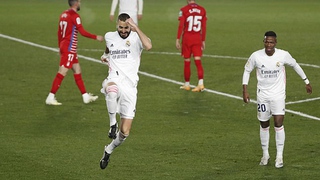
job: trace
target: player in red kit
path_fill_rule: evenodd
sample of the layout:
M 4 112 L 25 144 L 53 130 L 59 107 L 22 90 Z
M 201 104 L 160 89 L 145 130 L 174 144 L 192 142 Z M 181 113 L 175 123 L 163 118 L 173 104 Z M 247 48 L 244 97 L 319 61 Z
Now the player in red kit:
M 198 74 L 198 85 L 191 91 L 196 92 L 200 92 L 204 90 L 204 85 L 203 80 L 204 76 L 204 72 L 201 61 L 202 53 L 205 48 L 206 28 L 206 23 L 207 19 L 206 14 L 206 10 L 201 6 L 195 3 L 195 0 L 187 0 L 188 4 L 180 9 L 179 16 L 179 24 L 176 42 L 176 48 L 181 50 L 181 54 L 184 58 L 184 74 L 185 84 L 179 89 L 190 90 L 190 78 L 191 74 L 190 61 L 191 55 L 193 55 Z M 182 35 L 182 41 L 180 45 L 180 38 Z
M 61 84 L 69 69 L 72 69 L 74 73 L 74 78 L 77 85 L 82 95 L 84 103 L 89 103 L 96 100 L 98 97 L 86 92 L 85 86 L 81 74 L 81 70 L 77 55 L 78 33 L 79 31 L 82 36 L 100 41 L 101 43 L 103 40 L 103 36 L 97 35 L 92 34 L 88 32 L 83 28 L 79 14 L 76 12 L 80 10 L 81 0 L 68 0 L 70 8 L 62 13 L 60 16 L 58 32 L 58 44 L 60 51 L 60 63 L 58 72 L 54 78 L 51 90 L 45 102 L 48 105 L 61 105 L 61 103 L 56 100 L 55 95 L 59 88 Z

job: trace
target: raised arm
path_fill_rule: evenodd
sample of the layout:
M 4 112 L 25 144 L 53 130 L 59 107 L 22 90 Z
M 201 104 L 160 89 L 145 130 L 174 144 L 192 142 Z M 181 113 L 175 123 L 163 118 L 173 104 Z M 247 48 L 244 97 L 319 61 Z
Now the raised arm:
M 152 44 L 150 38 L 147 37 L 143 32 L 136 24 L 132 19 L 133 18 L 130 18 L 125 21 L 131 26 L 132 30 L 133 31 L 138 33 L 136 34 L 138 34 L 143 46 L 145 50 L 150 50 L 152 48 Z

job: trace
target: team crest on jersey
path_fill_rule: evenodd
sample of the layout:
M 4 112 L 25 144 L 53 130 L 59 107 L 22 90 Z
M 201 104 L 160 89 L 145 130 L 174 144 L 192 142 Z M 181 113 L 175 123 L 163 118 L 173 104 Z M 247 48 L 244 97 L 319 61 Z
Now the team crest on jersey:
M 277 62 L 276 65 L 278 67 L 280 67 L 280 62 Z
M 129 40 L 127 42 L 126 40 L 126 45 L 128 48 L 131 44 Z
M 64 12 L 61 16 L 62 18 L 66 18 L 67 16 L 66 12 L 65 14 Z

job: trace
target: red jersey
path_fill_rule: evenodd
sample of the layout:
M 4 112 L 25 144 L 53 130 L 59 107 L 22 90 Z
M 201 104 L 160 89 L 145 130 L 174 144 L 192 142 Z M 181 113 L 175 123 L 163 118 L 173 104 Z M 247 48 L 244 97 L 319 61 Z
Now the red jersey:
M 58 43 L 60 50 L 60 52 L 67 52 L 76 53 L 77 51 L 78 36 L 78 32 L 79 30 L 80 34 L 84 36 L 90 38 L 95 39 L 98 37 L 97 36 L 88 32 L 84 30 L 83 26 L 82 26 L 80 17 L 78 13 L 72 9 L 67 9 L 69 10 L 64 11 L 60 16 L 58 32 Z
M 179 14 L 179 21 L 180 21 L 177 35 L 177 39 L 180 39 L 182 32 L 184 37 L 190 36 L 199 38 L 199 40 L 205 41 L 206 35 L 206 23 L 207 19 L 206 15 L 206 11 L 203 7 L 199 5 L 194 3 L 191 3 L 181 8 Z

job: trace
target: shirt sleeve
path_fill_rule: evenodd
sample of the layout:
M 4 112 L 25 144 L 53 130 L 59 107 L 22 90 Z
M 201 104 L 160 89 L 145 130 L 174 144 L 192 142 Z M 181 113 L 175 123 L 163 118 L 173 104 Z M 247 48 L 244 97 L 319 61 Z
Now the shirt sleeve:
M 248 85 L 250 77 L 250 74 L 255 67 L 255 63 L 253 55 L 251 55 L 248 60 L 244 68 L 244 71 L 242 80 L 242 84 L 244 85 Z
M 250 72 L 249 72 L 245 70 L 244 71 L 242 80 L 242 84 L 244 85 L 248 85 L 250 77 Z
M 138 14 L 141 15 L 142 15 L 143 11 L 143 0 L 138 0 Z
M 202 32 L 202 41 L 205 41 L 206 37 L 206 24 L 207 18 L 206 13 L 205 11 L 204 18 L 202 21 L 201 34 Z
M 61 36 L 61 32 L 60 25 L 57 32 L 58 40 L 58 47 L 60 47 L 60 43 L 62 38 Z
M 296 64 L 293 68 L 296 72 L 303 80 L 307 79 L 307 77 L 303 70 L 297 62 Z
M 110 13 L 110 15 L 114 15 L 116 8 L 118 4 L 118 0 L 113 0 L 112 3 Z
M 78 30 L 82 36 L 93 39 L 96 39 L 97 37 L 97 35 L 93 34 L 92 34 L 88 32 L 81 26 L 82 27 L 78 28 Z
M 306 79 L 307 78 L 306 75 L 303 70 L 293 57 L 291 56 L 289 52 L 287 52 L 285 56 L 285 64 L 286 64 L 292 67 L 296 72 L 302 79 Z
M 288 65 L 292 67 L 294 67 L 297 63 L 295 59 L 293 58 L 289 52 L 285 51 L 286 52 L 284 57 L 285 61 L 284 64 Z
M 95 39 L 97 38 L 97 35 L 92 34 L 86 31 L 83 27 L 81 21 L 80 16 L 77 16 L 76 19 L 76 25 L 77 29 L 80 33 L 81 35 L 88 38 Z
M 184 25 L 185 18 L 184 18 L 182 10 L 180 10 L 179 15 L 179 23 L 177 35 L 177 39 L 180 39 L 181 37 Z

